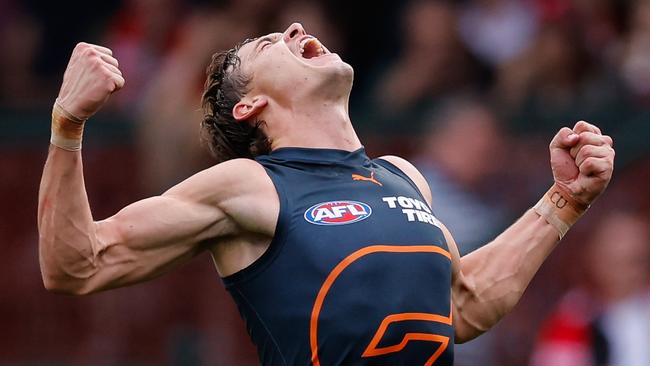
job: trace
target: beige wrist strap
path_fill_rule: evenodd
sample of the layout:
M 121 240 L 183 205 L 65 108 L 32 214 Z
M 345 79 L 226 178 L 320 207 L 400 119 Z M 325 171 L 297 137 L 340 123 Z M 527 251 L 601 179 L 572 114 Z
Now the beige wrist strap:
M 83 131 L 85 120 L 79 118 L 64 110 L 56 100 L 53 107 L 52 114 L 51 144 L 67 151 L 80 151 L 82 144 Z
M 590 206 L 582 203 L 581 203 L 572 198 L 568 192 L 555 183 L 544 195 L 533 208 L 535 212 L 542 217 L 558 231 L 560 240 L 564 237 L 570 228 L 586 211 Z

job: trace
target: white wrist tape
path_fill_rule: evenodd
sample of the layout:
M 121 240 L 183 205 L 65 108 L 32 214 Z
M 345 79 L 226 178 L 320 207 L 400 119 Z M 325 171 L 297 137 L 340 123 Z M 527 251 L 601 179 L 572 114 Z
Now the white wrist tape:
M 558 231 L 560 240 L 564 237 L 573 224 L 584 214 L 590 205 L 583 204 L 575 200 L 565 190 L 554 184 L 537 203 L 533 208 L 535 212 L 542 217 Z
M 52 126 L 50 143 L 55 146 L 68 151 L 80 151 L 82 144 L 83 130 L 85 121 L 73 115 L 62 108 L 57 101 L 54 104 L 52 112 Z

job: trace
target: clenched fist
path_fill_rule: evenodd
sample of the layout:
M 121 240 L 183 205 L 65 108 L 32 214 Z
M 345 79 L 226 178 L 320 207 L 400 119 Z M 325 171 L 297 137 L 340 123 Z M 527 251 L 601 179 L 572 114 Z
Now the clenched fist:
M 577 201 L 586 205 L 590 204 L 604 191 L 612 177 L 615 153 L 612 139 L 608 136 L 602 134 L 599 128 L 581 120 L 571 129 L 566 127 L 561 129 L 550 143 L 550 155 L 551 165 L 555 182 L 564 189 Z
M 107 48 L 82 42 L 76 45 L 73 51 L 64 75 L 62 85 L 57 100 L 58 104 L 67 112 L 81 120 L 86 120 L 97 112 L 104 104 L 112 93 L 123 87 L 125 81 L 118 67 L 118 62 L 112 55 L 112 51 Z

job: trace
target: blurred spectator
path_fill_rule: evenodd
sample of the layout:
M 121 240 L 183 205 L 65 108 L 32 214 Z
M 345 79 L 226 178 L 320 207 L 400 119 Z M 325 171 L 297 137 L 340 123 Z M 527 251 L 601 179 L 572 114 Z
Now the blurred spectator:
M 650 284 L 648 280 L 650 259 L 650 234 L 647 222 L 642 217 L 628 213 L 614 212 L 606 216 L 585 248 L 581 258 L 585 276 L 582 284 L 569 291 L 543 327 L 532 360 L 532 366 L 650 366 Z
M 619 101 L 622 96 L 617 93 L 616 82 L 612 81 L 610 76 L 596 73 L 597 70 L 588 55 L 581 38 L 581 32 L 568 22 L 546 24 L 541 30 L 532 47 L 520 57 L 502 68 L 499 73 L 496 89 L 497 98 L 513 118 L 513 128 L 521 132 L 536 132 L 556 129 L 572 121 L 592 118 Z M 601 126 L 603 121 L 598 121 Z
M 497 182 L 501 182 L 507 178 L 503 176 L 497 178 L 501 168 L 506 167 L 504 151 L 508 138 L 501 129 L 496 116 L 488 107 L 475 100 L 467 98 L 459 98 L 448 102 L 431 122 L 431 130 L 425 138 L 420 151 L 415 160 L 415 164 L 428 181 L 432 195 L 432 207 L 436 215 L 452 233 L 462 256 L 487 243 L 505 228 L 510 215 L 497 191 L 500 187 Z M 473 341 L 457 347 L 455 364 L 461 366 L 481 365 L 487 366 L 491 364 L 494 337 L 490 334 L 486 334 Z
M 137 105 L 147 84 L 157 73 L 164 56 L 173 47 L 176 40 L 177 27 L 182 18 L 178 16 L 182 11 L 182 5 L 180 0 L 126 0 L 109 25 L 107 33 L 105 37 L 107 46 L 112 49 L 120 64 L 120 68 L 128 86 L 115 95 L 112 101 L 122 110 L 126 112 L 133 112 L 133 107 Z
M 537 18 L 534 10 L 529 1 L 515 0 L 475 0 L 467 3 L 460 13 L 460 33 L 463 41 L 473 53 L 482 60 L 495 67 L 503 64 L 520 55 L 531 43 L 537 29 Z
M 148 193 L 158 193 L 194 173 L 208 163 L 204 147 L 200 144 L 199 131 L 201 116 L 200 102 L 205 76 L 205 69 L 213 52 L 226 49 L 257 33 L 253 21 L 245 21 L 234 16 L 231 10 L 225 9 L 221 10 L 198 8 L 188 15 L 179 26 L 177 43 L 167 54 L 158 72 L 149 81 L 140 102 L 141 119 L 138 123 L 138 140 L 143 169 L 142 173 L 145 187 Z
M 646 105 L 650 102 L 650 1 L 644 0 L 639 0 L 636 4 L 632 19 L 632 27 L 624 54 L 622 65 L 622 75 L 626 84 L 636 97 Z
M 78 300 L 44 293 L 38 270 L 34 217 L 40 170 L 47 146 L 48 116 L 72 47 L 78 40 L 104 44 L 114 49 L 127 84 L 89 125 L 84 157 L 88 187 L 94 213 L 103 218 L 146 194 L 157 194 L 210 163 L 199 144 L 200 96 L 210 55 L 251 37 L 284 28 L 296 20 L 356 68 L 352 100 L 353 120 L 372 155 L 418 151 L 414 161 L 430 181 L 435 213 L 449 226 L 464 254 L 489 241 L 512 221 L 513 213 L 533 204 L 550 181 L 546 145 L 557 128 L 584 119 L 594 121 L 615 137 L 617 149 L 617 181 L 628 182 L 613 201 L 633 203 L 648 213 L 647 194 L 650 115 L 650 0 L 442 0 L 376 1 L 369 5 L 345 0 L 139 0 L 55 2 L 0 0 L 0 133 L 2 177 L 0 184 L 2 249 L 4 254 L 0 322 L 6 330 L 0 340 L 0 364 L 111 364 L 130 365 L 177 363 L 236 365 L 255 365 L 253 350 L 233 304 L 220 285 L 208 259 L 151 283 Z M 609 366 L 648 366 L 648 320 L 647 283 L 635 285 L 648 244 L 640 217 L 616 212 L 606 219 L 581 259 L 591 275 L 567 294 L 539 337 L 534 366 L 593 366 L 593 360 L 609 358 Z M 497 329 L 458 349 L 457 366 L 522 365 L 528 362 L 536 328 L 549 305 L 565 288 L 560 262 L 576 258 L 575 252 L 559 249 L 537 278 L 520 304 Z M 449 98 L 466 93 L 490 99 L 500 116 L 475 98 Z M 137 131 L 131 140 L 129 132 L 113 133 L 133 125 Z M 570 249 L 576 232 L 561 247 Z M 440 107 L 433 118 L 428 114 L 434 106 Z M 417 135 L 427 123 L 426 136 Z M 605 352 L 593 354 L 594 345 Z M 142 182 L 146 192 L 135 189 Z
M 599 61 L 611 66 L 616 63 L 616 54 L 619 50 L 621 41 L 621 35 L 624 30 L 624 18 L 627 11 L 628 1 L 610 0 L 534 0 L 542 22 L 547 24 L 568 21 L 576 25 L 584 35 L 583 40 L 586 50 Z
M 494 90 L 494 94 L 504 111 L 508 112 L 512 130 L 517 132 L 532 133 L 556 129 L 571 122 L 583 119 L 594 121 L 606 129 L 619 123 L 629 109 L 626 94 L 622 91 L 620 79 L 615 71 L 618 61 L 617 53 L 620 49 L 621 28 L 613 11 L 613 2 L 609 0 L 585 1 L 537 0 L 538 8 L 542 21 L 539 25 L 539 30 L 526 51 L 502 66 L 499 70 Z
M 403 45 L 399 58 L 389 66 L 384 75 L 379 79 L 372 96 L 374 102 L 370 108 L 376 115 L 370 117 L 379 120 L 385 120 L 389 123 L 410 120 L 411 126 L 421 119 L 420 112 L 429 108 L 434 99 L 443 93 L 466 88 L 473 78 L 470 65 L 471 61 L 460 43 L 457 32 L 455 8 L 449 2 L 429 0 L 416 0 L 407 6 L 402 16 L 402 33 Z
M 0 6 L 1 13 L 0 20 L 0 43 L 4 51 L 0 53 L 0 107 L 28 107 L 43 97 L 41 81 L 34 72 L 35 61 L 41 46 L 42 38 L 42 30 L 36 19 L 20 10 L 18 6 L 11 6 L 8 4 Z
M 564 108 L 573 104 L 586 71 L 584 66 L 585 54 L 574 28 L 568 25 L 560 23 L 545 25 L 529 51 L 516 61 L 509 64 L 503 69 L 501 79 L 504 83 L 505 93 L 501 96 L 503 100 L 517 106 L 526 101 L 525 98 L 535 98 L 537 103 L 555 108 Z
M 503 205 L 504 201 L 500 199 L 501 182 L 505 179 L 502 172 L 507 166 L 504 148 L 508 143 L 508 137 L 502 129 L 496 116 L 489 108 L 475 100 L 463 98 L 449 101 L 431 121 L 431 130 L 425 138 L 420 151 L 414 161 L 429 183 L 433 198 L 433 208 L 437 216 L 450 230 L 458 243 L 461 254 L 466 254 L 491 240 L 503 229 L 509 216 L 508 209 Z

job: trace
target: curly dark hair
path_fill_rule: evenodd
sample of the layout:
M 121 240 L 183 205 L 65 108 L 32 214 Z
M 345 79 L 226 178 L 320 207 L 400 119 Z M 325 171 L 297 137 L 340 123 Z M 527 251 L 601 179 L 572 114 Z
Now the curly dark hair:
M 260 120 L 248 121 L 237 121 L 234 117 L 232 112 L 234 107 L 249 90 L 250 77 L 241 72 L 241 60 L 237 54 L 240 47 L 251 40 L 246 40 L 228 51 L 215 53 L 206 71 L 207 78 L 205 84 L 201 102 L 204 115 L 201 125 L 201 131 L 202 139 L 206 142 L 211 153 L 218 163 L 236 158 L 253 158 L 270 152 L 270 143 L 268 138 L 261 128 L 264 122 Z

